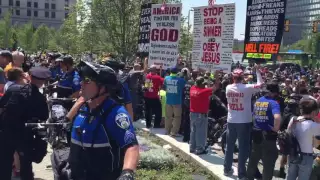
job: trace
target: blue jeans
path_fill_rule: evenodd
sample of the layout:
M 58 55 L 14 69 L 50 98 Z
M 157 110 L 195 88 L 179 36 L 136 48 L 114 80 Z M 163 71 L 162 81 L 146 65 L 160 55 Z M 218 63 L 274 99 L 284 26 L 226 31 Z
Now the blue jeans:
M 201 152 L 205 150 L 206 143 L 207 139 L 207 135 L 208 121 L 207 114 L 197 113 L 190 112 L 190 151 L 194 151 Z
M 228 123 L 227 128 L 227 144 L 225 156 L 224 167 L 224 172 L 229 172 L 232 168 L 233 158 L 234 148 L 237 138 L 238 140 L 239 147 L 238 164 L 238 178 L 241 178 L 246 177 L 246 162 L 248 158 L 250 151 L 250 144 L 252 127 L 252 123 Z
M 290 156 L 289 159 L 289 165 L 288 172 L 286 180 L 296 180 L 298 177 L 298 180 L 309 180 L 312 172 L 312 169 L 314 157 L 313 156 L 303 155 L 302 156 L 302 161 L 298 164 L 290 162 Z

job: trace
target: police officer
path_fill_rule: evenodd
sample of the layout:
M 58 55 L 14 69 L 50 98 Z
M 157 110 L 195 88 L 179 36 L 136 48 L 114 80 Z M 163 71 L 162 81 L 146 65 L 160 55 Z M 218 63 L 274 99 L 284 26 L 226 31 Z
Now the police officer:
M 62 54 L 56 53 L 51 53 L 48 55 L 49 59 L 49 63 L 51 63 L 50 65 L 51 77 L 53 81 L 57 81 L 62 75 L 62 71 L 60 67 L 60 63 L 57 61 L 55 60 L 57 59 L 62 56 L 60 55 Z
M 254 106 L 254 126 L 252 134 L 252 141 L 253 139 L 252 147 L 252 151 L 249 160 L 247 171 L 247 177 L 249 180 L 253 180 L 256 172 L 256 168 L 261 158 L 263 165 L 263 175 L 262 179 L 267 180 L 271 180 L 273 176 L 274 166 L 275 168 L 275 163 L 278 157 L 278 151 L 276 143 L 277 139 L 277 133 L 280 129 L 281 115 L 280 106 L 275 99 L 279 95 L 280 91 L 279 85 L 274 82 L 267 84 L 267 89 L 268 93 L 262 97 L 257 100 Z
M 0 101 L 0 142 L 1 146 L 0 151 L 0 176 L 2 180 L 11 180 L 13 156 L 14 152 L 17 151 L 20 157 L 20 175 L 22 180 L 33 180 L 32 165 L 35 155 L 32 144 L 34 144 L 34 134 L 33 130 L 25 127 L 25 123 L 37 120 L 45 121 L 49 115 L 45 98 L 39 93 L 38 87 L 42 86 L 47 78 L 50 77 L 50 71 L 47 69 L 33 69 L 30 71 L 31 75 L 31 84 L 22 85 L 14 84 L 10 86 Z M 45 156 L 46 150 L 41 152 L 42 158 Z
M 77 180 L 106 180 L 116 180 L 117 178 L 121 180 L 129 180 L 133 179 L 134 171 L 137 165 L 139 156 L 139 149 L 137 140 L 129 114 L 122 105 L 120 105 L 110 98 L 116 90 L 118 82 L 116 73 L 109 67 L 81 61 L 80 66 L 80 74 L 82 79 L 81 86 L 81 91 L 82 97 L 85 101 L 78 112 L 73 119 L 71 145 L 69 159 L 72 175 L 72 179 Z
M 119 62 L 109 57 L 103 63 L 103 65 L 105 65 L 111 68 L 116 72 L 118 79 L 121 83 L 122 85 L 122 89 L 120 93 L 122 97 L 122 103 L 125 107 L 132 119 L 134 117 L 132 103 L 131 95 L 130 95 L 127 78 L 129 77 L 122 71 L 120 70 L 124 69 L 125 65 L 125 64 Z
M 61 78 L 58 82 L 57 89 L 57 93 L 59 98 L 75 98 L 79 97 L 79 92 L 81 87 L 80 84 L 80 78 L 79 74 L 73 66 L 73 57 L 69 55 L 65 55 L 67 56 L 63 56 L 57 59 L 57 61 L 60 61 L 60 66 L 64 74 L 63 74 Z

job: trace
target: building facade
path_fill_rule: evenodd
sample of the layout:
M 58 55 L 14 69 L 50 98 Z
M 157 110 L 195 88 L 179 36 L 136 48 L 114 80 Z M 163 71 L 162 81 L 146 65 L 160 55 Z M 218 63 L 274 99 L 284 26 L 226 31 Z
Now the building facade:
M 312 22 L 316 20 L 320 20 L 320 0 L 287 0 L 286 17 L 286 19 L 290 20 L 290 26 L 289 32 L 284 32 L 283 39 L 283 45 L 289 45 L 294 43 L 300 40 L 304 37 L 308 37 L 308 36 L 312 31 Z
M 12 24 L 25 24 L 31 21 L 36 28 L 42 24 L 48 25 L 46 26 L 51 27 L 58 29 L 63 23 L 64 19 L 68 16 L 69 10 L 76 2 L 76 0 L 0 0 L 0 19 L 3 18 L 8 11 L 11 11 L 12 15 Z

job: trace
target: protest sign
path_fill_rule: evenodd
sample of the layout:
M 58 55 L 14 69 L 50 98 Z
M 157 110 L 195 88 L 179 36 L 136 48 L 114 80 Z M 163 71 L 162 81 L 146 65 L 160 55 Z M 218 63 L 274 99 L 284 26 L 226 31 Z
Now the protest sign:
M 244 58 L 250 60 L 259 61 L 263 62 L 266 60 L 275 60 L 276 56 L 279 52 L 281 44 L 283 33 L 286 5 L 286 0 L 247 0 L 247 9 L 246 28 L 245 37 Z
M 150 34 L 150 30 L 151 20 L 150 22 L 151 14 L 151 8 L 152 4 L 150 3 L 146 3 L 141 6 L 140 23 L 139 31 L 138 46 L 138 52 L 139 52 L 141 57 L 145 57 L 149 55 L 149 46 Z
M 232 53 L 233 64 L 234 63 L 242 62 L 243 58 L 243 53 Z
M 233 3 L 231 4 L 222 4 L 210 6 L 198 7 L 194 8 L 194 29 L 193 33 L 194 37 L 193 41 L 192 58 L 192 65 L 194 69 L 201 69 L 213 72 L 217 70 L 222 70 L 225 72 L 231 72 L 232 56 L 234 34 L 235 14 L 235 4 Z
M 176 66 L 179 55 L 179 41 L 180 37 L 181 17 L 182 4 L 165 4 L 165 8 L 161 10 L 162 4 L 152 4 L 151 15 L 150 41 L 149 54 L 148 67 L 154 64 L 159 65 L 163 67 L 163 69 L 167 69 Z

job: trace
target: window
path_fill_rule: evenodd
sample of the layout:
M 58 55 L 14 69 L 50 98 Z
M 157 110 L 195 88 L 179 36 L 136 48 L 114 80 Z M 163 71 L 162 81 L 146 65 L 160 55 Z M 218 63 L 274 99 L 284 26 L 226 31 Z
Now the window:
M 38 17 L 38 11 L 34 11 L 34 17 Z
M 68 13 L 65 13 L 65 18 L 68 18 Z
M 16 6 L 19 7 L 20 7 L 20 1 L 16 1 Z
M 55 4 L 51 4 L 51 9 L 56 9 L 56 5 Z
M 27 10 L 27 16 L 31 16 L 31 10 Z
M 56 16 L 55 12 L 51 12 L 51 18 L 55 18 L 55 14 Z
M 31 7 L 31 2 L 27 2 L 27 7 Z
M 45 9 L 49 9 L 49 3 L 45 3 Z
M 20 16 L 20 10 L 16 10 L 15 14 L 16 12 L 16 15 Z
M 13 0 L 9 0 L 9 6 L 13 6 Z
M 2 11 L 1 7 L 0 10 L 0 16 L 2 12 Z
M 2 0 L 0 0 L 0 6 L 2 4 Z M 0 14 L 1 14 L 1 13 L 0 12 Z
M 49 12 L 46 11 L 45 13 L 45 17 L 48 18 L 49 18 Z
M 37 8 L 38 8 L 38 2 L 34 2 L 34 7 Z

